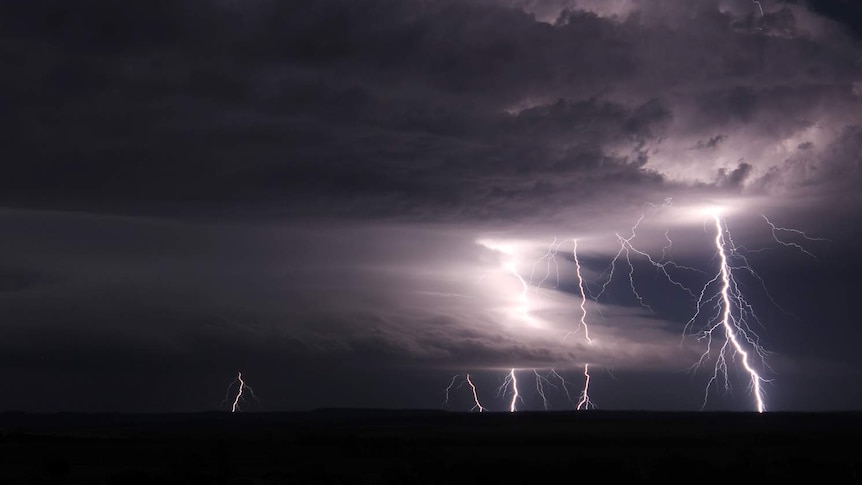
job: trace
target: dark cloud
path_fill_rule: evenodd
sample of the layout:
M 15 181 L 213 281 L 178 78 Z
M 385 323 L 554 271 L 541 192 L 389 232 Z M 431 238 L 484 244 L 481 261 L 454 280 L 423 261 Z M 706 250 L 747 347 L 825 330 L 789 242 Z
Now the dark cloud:
M 862 8 L 858 3 L 851 0 L 808 0 L 803 3 L 812 11 L 830 18 L 841 24 L 850 32 L 858 38 L 862 38 Z M 788 3 L 796 3 L 786 0 L 784 1 Z
M 724 169 L 720 169 L 717 178 L 717 184 L 723 187 L 734 188 L 741 188 L 746 181 L 750 176 L 753 168 L 750 164 L 742 162 L 734 170 L 730 171 Z
M 766 14 L 755 29 L 739 33 L 735 21 L 753 21 L 752 13 L 739 18 L 706 4 L 696 9 L 697 23 L 683 22 L 669 5 L 609 18 L 575 8 L 563 9 L 553 25 L 537 22 L 532 13 L 484 2 L 373 2 L 362 5 L 334 0 L 305 6 L 260 1 L 246 6 L 222 2 L 155 3 L 121 8 L 109 2 L 90 1 L 71 6 L 60 1 L 8 5 L 4 62 L 9 68 L 4 92 L 11 105 L 5 128 L 13 142 L 6 150 L 15 161 L 3 187 L 7 206 L 162 214 L 249 213 L 281 215 L 335 212 L 352 215 L 483 218 L 491 207 L 512 218 L 511 198 L 546 204 L 545 196 L 570 204 L 563 187 L 601 183 L 662 184 L 645 147 L 674 132 L 667 122 L 674 118 L 710 138 L 706 131 L 756 123 L 760 133 L 786 137 L 813 124 L 822 104 L 840 102 L 823 77 L 841 66 L 840 54 L 789 28 L 796 16 L 788 7 Z M 699 111 L 689 116 L 675 114 L 679 94 L 705 80 L 707 85 L 692 94 Z M 781 83 L 792 62 L 794 74 L 808 72 L 800 82 Z M 763 37 L 757 29 L 784 32 L 783 38 Z M 754 85 L 740 84 L 754 75 L 764 80 Z M 721 51 L 701 51 L 703 45 L 722 45 Z
M 698 140 L 697 144 L 691 149 L 700 150 L 708 150 L 715 149 L 720 144 L 727 139 L 727 135 L 720 134 L 705 140 Z

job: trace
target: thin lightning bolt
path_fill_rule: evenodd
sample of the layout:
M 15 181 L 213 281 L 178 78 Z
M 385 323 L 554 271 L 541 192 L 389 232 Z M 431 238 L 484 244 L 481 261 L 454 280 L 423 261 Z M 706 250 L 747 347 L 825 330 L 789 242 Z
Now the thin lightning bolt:
M 241 372 L 238 372 L 236 379 L 230 383 L 226 392 L 226 398 L 221 402 L 224 404 L 230 400 L 230 390 L 234 387 L 234 383 L 238 385 L 237 389 L 237 393 L 234 398 L 231 407 L 231 412 L 234 413 L 241 410 L 239 404 L 245 400 L 244 396 L 244 392 L 246 389 L 252 397 L 257 400 L 257 397 L 254 393 L 253 389 L 244 382 Z
M 616 235 L 620 243 L 620 247 L 617 253 L 612 260 L 607 271 L 608 275 L 607 280 L 605 281 L 595 299 L 598 301 L 605 292 L 613 277 L 616 269 L 617 262 L 624 252 L 630 269 L 629 274 L 629 282 L 633 293 L 643 308 L 652 309 L 646 304 L 634 285 L 633 276 L 634 269 L 631 263 L 628 249 L 627 248 L 631 246 L 630 241 L 635 238 L 637 229 L 644 218 L 642 214 L 631 229 L 631 236 L 628 238 L 623 238 L 617 233 Z
M 531 285 L 533 281 L 537 264 L 546 261 L 546 271 L 544 277 L 539 282 L 535 284 L 536 288 L 540 289 L 546 280 L 550 277 L 552 264 L 556 274 L 556 283 L 555 288 L 559 285 L 560 277 L 559 266 L 556 260 L 556 254 L 562 242 L 558 242 L 556 236 L 549 246 L 545 254 L 538 260 L 534 263 L 531 272 L 530 279 Z
M 478 410 L 480 412 L 484 412 L 486 408 L 480 404 L 476 387 L 472 381 L 468 372 L 464 378 L 456 388 L 461 388 L 466 383 L 471 388 L 471 392 L 474 404 L 470 411 Z M 455 384 L 460 376 L 460 374 L 456 374 L 451 380 L 449 385 L 444 392 L 445 395 L 443 405 L 444 406 L 448 403 L 451 391 L 455 386 Z
M 762 18 L 764 15 L 764 11 L 761 2 L 758 0 L 752 0 L 752 3 L 756 5 L 757 5 L 758 8 L 761 16 Z
M 666 230 L 664 234 L 667 243 L 662 249 L 662 255 L 661 262 L 667 261 L 670 257 L 670 253 L 672 249 L 673 243 L 669 235 L 669 230 Z
M 578 403 L 576 407 L 577 410 L 584 410 L 589 409 L 595 407 L 590 398 L 588 393 L 590 380 L 589 368 L 589 364 L 585 364 L 584 367 L 585 384 Z
M 236 412 L 239 402 L 242 397 L 243 391 L 245 387 L 245 383 L 242 378 L 241 372 L 238 372 L 237 380 L 239 383 L 238 391 L 236 396 L 232 405 L 232 412 Z
M 554 370 L 556 369 L 551 369 L 548 375 L 556 377 L 560 382 L 560 384 L 569 402 L 573 404 L 573 400 L 568 388 L 568 384 L 566 380 L 559 374 Z
M 533 371 L 536 377 L 536 390 L 543 402 L 544 409 L 547 410 L 549 409 L 549 402 L 545 393 L 544 388 L 544 383 L 549 383 L 545 377 L 541 375 L 538 371 L 534 369 Z
M 441 406 L 446 406 L 446 404 L 448 404 L 450 396 L 450 392 L 455 384 L 456 381 L 459 376 L 457 373 L 455 376 L 453 376 L 449 385 L 444 391 L 444 400 Z
M 689 294 L 692 298 L 696 298 L 695 292 L 675 279 L 668 270 L 668 268 L 703 273 L 696 268 L 680 265 L 666 258 L 672 248 L 672 242 L 667 231 L 665 237 L 668 243 L 662 250 L 662 259 L 657 261 L 647 253 L 636 248 L 632 242 L 637 236 L 637 230 L 645 216 L 641 215 L 631 230 L 631 235 L 627 237 L 616 234 L 621 247 L 612 260 L 607 271 L 608 276 L 596 297 L 596 302 L 604 294 L 614 275 L 617 262 L 623 255 L 629 268 L 628 277 L 629 285 L 632 292 L 642 307 L 653 313 L 653 310 L 638 291 L 634 282 L 634 266 L 631 259 L 632 252 L 646 259 L 654 268 L 661 273 L 668 282 Z
M 542 400 L 545 411 L 546 410 L 550 409 L 550 400 L 547 396 L 546 390 L 546 386 L 549 386 L 558 389 L 562 388 L 562 390 L 570 404 L 575 407 L 575 405 L 568 387 L 568 383 L 555 369 L 551 368 L 544 375 L 535 369 L 533 371 L 536 377 L 536 390 Z M 552 378 L 559 381 L 559 385 L 555 384 L 551 380 Z
M 770 227 L 771 229 L 772 235 L 775 241 L 783 246 L 792 247 L 811 257 L 817 261 L 820 261 L 815 255 L 797 243 L 784 241 L 779 238 L 778 232 L 780 231 L 794 233 L 809 241 L 830 241 L 827 239 L 808 236 L 805 232 L 795 229 L 775 226 L 765 215 L 762 215 L 763 218 Z
M 505 396 L 510 391 L 512 396 L 509 407 L 510 412 L 518 411 L 516 405 L 518 400 L 522 400 L 517 385 L 517 380 L 514 367 L 512 368 L 505 378 L 503 383 L 498 390 L 498 395 Z
M 584 287 L 583 280 L 581 273 L 581 265 L 577 254 L 578 240 L 574 239 L 573 257 L 576 268 L 576 273 L 581 300 L 580 306 L 581 312 L 580 324 L 584 329 L 586 341 L 591 345 L 593 342 L 589 335 L 589 329 L 586 320 L 586 295 Z M 590 376 L 588 370 L 589 364 L 585 364 L 584 367 L 585 382 L 584 387 L 581 393 L 580 399 L 576 407 L 577 410 L 588 409 L 592 404 L 589 395 L 589 390 Z
M 586 308 L 587 294 L 581 270 L 581 266 L 578 254 L 578 239 L 572 239 L 573 245 L 572 255 L 574 260 L 580 300 L 580 316 L 578 329 L 574 332 L 569 332 L 562 338 L 565 339 L 583 328 L 585 340 L 591 345 L 594 341 L 590 336 L 587 321 L 587 312 Z M 531 277 L 532 281 L 536 265 L 545 260 L 547 267 L 545 275 L 537 285 L 541 286 L 550 276 L 552 263 L 554 266 L 557 279 L 557 287 L 559 283 L 559 267 L 556 261 L 556 255 L 563 242 L 558 242 L 556 237 L 548 248 L 544 256 L 534 263 Z M 535 371 L 537 378 L 537 391 L 542 398 L 546 410 L 549 406 L 544 391 L 544 384 L 550 382 Z M 589 379 L 587 367 L 585 365 L 585 373 L 587 377 L 584 388 L 581 394 L 581 399 L 592 405 L 588 393 Z M 554 371 L 555 375 L 560 378 L 565 389 L 565 381 Z M 565 390 L 570 401 L 572 401 L 567 388 Z
M 471 380 L 469 373 L 466 376 L 465 380 L 471 388 L 472 394 L 474 401 L 474 407 L 470 411 L 477 409 L 481 412 L 485 412 L 485 408 L 480 404 L 478 397 L 476 387 Z
M 589 328 L 586 322 L 586 318 L 587 314 L 585 305 L 586 303 L 586 294 L 583 280 L 581 272 L 581 267 L 577 252 L 578 244 L 578 239 L 573 239 L 574 248 L 573 249 L 573 257 L 575 265 L 579 291 L 581 299 L 580 304 L 581 315 L 580 318 L 580 328 L 583 328 L 585 337 L 588 343 L 592 344 L 593 342 L 589 335 Z

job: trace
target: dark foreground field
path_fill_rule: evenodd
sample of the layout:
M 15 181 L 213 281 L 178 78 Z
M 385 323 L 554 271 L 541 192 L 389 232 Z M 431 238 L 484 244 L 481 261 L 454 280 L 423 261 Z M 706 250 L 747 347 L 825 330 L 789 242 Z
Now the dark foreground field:
M 0 413 L 0 483 L 114 483 L 118 484 L 163 483 L 293 484 L 304 483 L 472 483 L 552 483 L 617 478 L 645 480 L 684 478 L 703 484 L 726 478 L 815 478 L 822 484 L 862 477 L 862 413 L 807 414 L 562 412 L 552 413 L 452 413 L 429 411 L 322 410 L 302 413 L 211 413 L 164 415 L 60 414 Z

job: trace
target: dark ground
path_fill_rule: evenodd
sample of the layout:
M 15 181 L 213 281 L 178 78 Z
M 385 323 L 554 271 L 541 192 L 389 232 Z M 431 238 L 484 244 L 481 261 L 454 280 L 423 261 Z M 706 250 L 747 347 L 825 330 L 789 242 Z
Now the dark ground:
M 213 413 L 157 415 L 0 413 L 0 483 L 124 484 L 157 483 L 297 484 L 353 483 L 551 483 L 618 478 L 650 481 L 676 477 L 707 484 L 724 478 L 816 478 L 819 483 L 858 481 L 862 473 L 862 413 L 766 413 L 682 413 L 630 412 L 456 413 L 437 411 L 322 410 L 292 413 Z

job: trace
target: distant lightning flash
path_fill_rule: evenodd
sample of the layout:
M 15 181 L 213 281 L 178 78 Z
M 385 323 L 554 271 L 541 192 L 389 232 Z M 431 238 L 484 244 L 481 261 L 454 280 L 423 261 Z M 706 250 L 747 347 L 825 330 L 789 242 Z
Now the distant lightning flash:
M 230 400 L 230 392 L 236 383 L 237 387 L 237 392 L 233 400 L 231 407 L 231 412 L 234 413 L 241 410 L 239 404 L 245 400 L 243 392 L 247 390 L 250 395 L 255 399 L 258 399 L 252 388 L 246 384 L 242 377 L 242 373 L 238 372 L 236 379 L 230 383 L 227 390 L 225 400 L 221 402 L 224 404 Z

